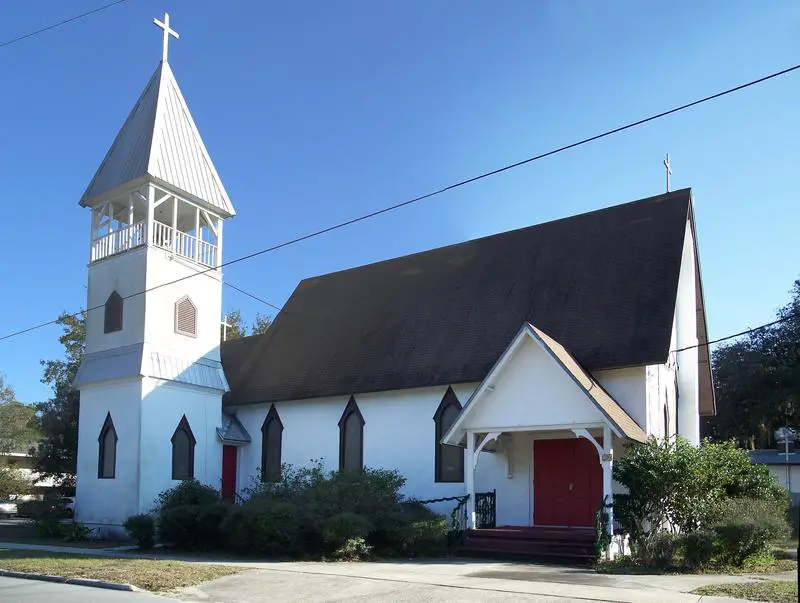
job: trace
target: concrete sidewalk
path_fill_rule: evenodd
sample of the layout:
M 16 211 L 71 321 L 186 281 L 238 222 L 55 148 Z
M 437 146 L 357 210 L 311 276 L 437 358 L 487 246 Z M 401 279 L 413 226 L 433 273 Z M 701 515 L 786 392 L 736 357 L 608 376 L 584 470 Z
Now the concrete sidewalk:
M 241 600 L 242 590 L 250 590 L 244 586 L 250 584 L 253 592 L 275 592 L 278 587 L 298 596 L 303 592 L 312 597 L 310 590 L 329 591 L 328 583 L 360 585 L 367 589 L 388 583 L 439 587 L 489 593 L 503 593 L 571 600 L 608 601 L 627 603 L 740 602 L 744 600 L 688 594 L 691 590 L 706 584 L 743 582 L 766 578 L 788 580 L 796 579 L 795 572 L 768 576 L 689 575 L 669 576 L 639 575 L 604 575 L 585 569 L 533 564 L 457 559 L 345 563 L 299 562 L 267 562 L 200 556 L 143 554 L 119 549 L 91 549 L 11 543 L 0 543 L 0 548 L 94 556 L 180 560 L 188 562 L 233 565 L 258 571 L 221 579 L 186 591 L 188 597 L 192 593 L 220 601 Z

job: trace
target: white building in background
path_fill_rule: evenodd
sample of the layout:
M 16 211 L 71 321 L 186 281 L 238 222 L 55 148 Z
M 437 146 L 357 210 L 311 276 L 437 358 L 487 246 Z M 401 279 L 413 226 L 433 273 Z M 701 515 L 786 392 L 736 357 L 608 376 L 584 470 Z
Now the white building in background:
M 303 280 L 265 334 L 227 342 L 220 348 L 222 232 L 234 209 L 206 151 L 166 58 L 166 53 L 80 201 L 91 213 L 87 349 L 76 383 L 81 392 L 76 514 L 81 521 L 118 530 L 126 517 L 152 509 L 157 493 L 190 477 L 212 485 L 232 500 L 253 478 L 274 479 L 283 463 L 305 465 L 317 458 L 329 469 L 357 469 L 364 466 L 397 469 L 407 478 L 404 494 L 422 499 L 470 495 L 468 519 L 475 528 L 475 492 L 495 491 L 495 525 L 591 531 L 596 511 L 614 489 L 611 467 L 628 442 L 677 434 L 699 444 L 699 419 L 715 411 L 691 190 L 685 189 L 454 245 Z
M 34 456 L 23 452 L 0 452 L 0 468 L 5 468 L 18 471 L 21 476 L 30 481 L 34 491 L 27 494 L 16 496 L 17 499 L 24 500 L 39 497 L 51 491 L 55 490 L 55 481 L 51 478 L 41 477 L 38 473 L 34 471 Z

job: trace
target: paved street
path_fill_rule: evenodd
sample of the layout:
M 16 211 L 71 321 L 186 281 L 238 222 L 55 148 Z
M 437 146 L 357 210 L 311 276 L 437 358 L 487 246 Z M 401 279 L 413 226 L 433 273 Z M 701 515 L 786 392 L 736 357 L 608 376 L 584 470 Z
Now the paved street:
M 187 601 L 212 601 L 216 603 L 308 602 L 381 602 L 404 603 L 484 602 L 493 603 L 517 601 L 524 603 L 545 602 L 562 603 L 576 599 L 522 594 L 515 592 L 502 592 L 370 579 L 318 575 L 301 577 L 292 573 L 256 571 L 221 579 L 186 592 L 180 597 Z
M 141 593 L 124 592 L 30 580 L 0 577 L 0 603 L 15 603 L 19 602 L 32 603 L 171 603 L 169 599 Z

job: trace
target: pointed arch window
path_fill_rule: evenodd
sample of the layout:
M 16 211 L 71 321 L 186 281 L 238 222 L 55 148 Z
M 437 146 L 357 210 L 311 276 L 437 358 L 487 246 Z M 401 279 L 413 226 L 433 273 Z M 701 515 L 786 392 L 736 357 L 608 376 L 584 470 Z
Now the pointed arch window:
M 448 388 L 433 417 L 435 424 L 435 482 L 460 483 L 464 481 L 464 454 L 462 448 L 455 446 L 440 443 L 442 438 L 454 423 L 462 409 L 460 402 L 450 386 Z
M 171 439 L 172 445 L 172 480 L 190 480 L 194 478 L 194 452 L 196 441 L 191 429 L 188 420 L 184 414 Z
M 362 470 L 364 465 L 363 456 L 363 437 L 365 421 L 353 396 L 351 396 L 338 423 L 340 432 L 339 470 Z
M 122 330 L 123 318 L 123 298 L 114 290 L 108 298 L 105 304 L 104 313 L 104 333 L 110 333 Z
M 282 438 L 283 426 L 276 409 L 273 403 L 270 408 L 261 429 L 262 435 L 261 466 L 261 477 L 263 482 L 276 482 L 280 480 L 281 476 L 281 460 Z
M 118 438 L 109 411 L 101 429 L 98 439 L 99 444 L 98 463 L 98 479 L 115 479 L 116 450 Z
M 184 296 L 177 301 L 175 305 L 175 332 L 182 335 L 193 337 L 197 337 L 197 309 L 195 305 L 188 296 Z

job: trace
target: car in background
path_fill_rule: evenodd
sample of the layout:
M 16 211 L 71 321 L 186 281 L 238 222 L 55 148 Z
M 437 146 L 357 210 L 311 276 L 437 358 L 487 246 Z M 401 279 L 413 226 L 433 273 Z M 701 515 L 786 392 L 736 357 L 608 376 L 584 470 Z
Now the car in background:
M 17 516 L 17 505 L 15 502 L 8 500 L 0 501 L 0 518 L 9 518 Z
M 60 500 L 61 504 L 65 508 L 68 515 L 70 517 L 74 516 L 74 506 L 75 502 L 74 497 L 62 497 Z

